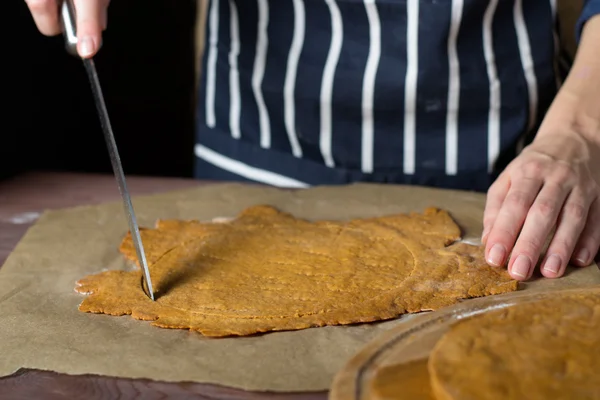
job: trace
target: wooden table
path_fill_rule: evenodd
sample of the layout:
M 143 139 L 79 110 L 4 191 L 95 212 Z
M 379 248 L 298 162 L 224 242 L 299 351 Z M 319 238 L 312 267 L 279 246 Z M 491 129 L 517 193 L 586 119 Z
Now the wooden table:
M 314 393 L 280 394 L 248 392 L 211 385 L 192 383 L 175 384 L 145 380 L 120 379 L 100 376 L 72 376 L 36 370 L 22 370 L 11 376 L 0 379 L 0 399 L 27 399 L 42 398 L 47 400 L 64 399 L 112 399 L 117 398 L 156 399 L 161 398 L 214 399 L 240 400 L 245 399 L 266 399 L 323 400 L 327 398 L 326 392 Z M 116 200 L 120 198 L 113 175 L 90 175 L 63 173 L 31 173 L 0 183 L 0 265 L 2 265 L 12 250 L 27 230 L 45 209 L 53 209 Z M 186 188 L 207 183 L 184 179 L 138 177 L 128 177 L 128 185 L 132 195 L 149 194 Z

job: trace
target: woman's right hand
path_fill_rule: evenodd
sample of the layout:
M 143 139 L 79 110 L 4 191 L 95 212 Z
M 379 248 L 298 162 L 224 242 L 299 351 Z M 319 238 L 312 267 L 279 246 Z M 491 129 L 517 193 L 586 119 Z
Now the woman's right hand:
M 74 0 L 75 7 L 77 16 L 76 20 L 78 41 L 77 47 L 79 55 L 83 58 L 88 58 L 94 56 L 98 50 L 101 42 L 102 31 L 106 29 L 107 23 L 107 10 L 110 0 Z M 25 0 L 39 31 L 46 36 L 54 36 L 60 34 L 62 30 L 59 17 L 59 10 L 60 0 Z

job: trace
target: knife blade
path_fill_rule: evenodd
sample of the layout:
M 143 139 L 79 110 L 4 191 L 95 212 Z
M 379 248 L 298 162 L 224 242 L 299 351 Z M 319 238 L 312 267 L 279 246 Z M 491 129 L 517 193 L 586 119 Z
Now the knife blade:
M 151 300 L 155 301 L 153 288 L 139 228 L 121 162 L 100 83 L 93 58 L 82 59 L 90 84 L 101 126 L 105 139 L 112 167 L 121 197 L 139 264 L 143 271 L 143 279 L 142 286 L 146 286 L 147 294 Z M 60 13 L 62 22 L 66 48 L 70 54 L 77 56 L 76 15 L 73 0 L 66 0 L 62 3 Z

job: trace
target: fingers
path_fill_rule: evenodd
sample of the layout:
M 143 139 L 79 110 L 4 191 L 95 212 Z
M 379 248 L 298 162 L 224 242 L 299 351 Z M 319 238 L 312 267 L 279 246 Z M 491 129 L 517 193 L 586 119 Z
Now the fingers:
M 534 201 L 542 185 L 542 179 L 535 177 L 523 177 L 512 182 L 487 238 L 485 252 L 486 260 L 490 265 L 498 267 L 505 265 L 509 253 L 514 245 L 524 223 L 530 208 Z
M 577 240 L 582 233 L 586 224 L 590 202 L 580 190 L 574 189 L 567 199 L 561 211 L 558 219 L 556 231 L 548 247 L 545 257 L 541 264 L 541 272 L 545 277 L 554 278 L 562 276 L 577 244 Z
M 78 42 L 77 46 L 79 55 L 84 58 L 88 58 L 94 56 L 100 47 L 102 31 L 106 29 L 107 23 L 107 8 L 110 0 L 75 0 L 76 18 Z M 60 34 L 62 30 L 59 17 L 58 0 L 25 0 L 34 20 L 36 26 L 41 33 L 47 36 L 52 36 Z
M 77 30 L 78 42 L 77 46 L 80 57 L 87 58 L 94 56 L 97 52 L 100 46 L 102 32 L 105 28 L 106 18 L 106 10 L 109 3 L 105 0 L 75 0 Z
M 508 175 L 501 175 L 490 187 L 487 194 L 483 220 L 483 231 L 481 240 L 483 244 L 486 244 L 489 233 L 492 228 L 510 187 L 510 180 L 508 179 Z
M 596 198 L 593 202 L 588 213 L 585 227 L 581 233 L 579 240 L 576 246 L 571 259 L 573 264 L 579 266 L 588 266 L 594 259 L 594 258 L 598 253 L 600 246 L 600 199 Z
M 38 30 L 44 35 L 49 36 L 54 36 L 61 33 L 61 28 L 58 11 L 58 4 L 56 0 L 25 0 Z
M 546 241 L 556 223 L 568 193 L 568 189 L 552 183 L 546 183 L 533 203 L 527 214 L 526 220 L 520 233 L 517 241 L 512 250 L 512 256 L 508 264 L 508 271 L 513 278 L 519 280 L 525 280 L 530 278 L 537 263 Z M 568 228 L 570 221 L 565 229 L 571 231 L 573 230 Z M 550 262 L 556 262 L 555 258 L 551 258 Z M 503 238 L 497 239 L 502 243 Z

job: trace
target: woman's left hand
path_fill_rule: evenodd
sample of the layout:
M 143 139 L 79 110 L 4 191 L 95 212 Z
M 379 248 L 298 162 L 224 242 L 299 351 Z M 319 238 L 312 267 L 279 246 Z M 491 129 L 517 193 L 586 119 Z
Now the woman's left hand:
M 580 266 L 587 266 L 594 260 L 600 245 L 600 140 L 594 141 L 572 129 L 553 129 L 547 129 L 540 135 L 513 160 L 489 189 L 484 215 L 484 231 L 482 240 L 485 245 L 485 254 L 488 264 L 499 267 L 507 265 L 510 275 L 517 280 L 528 280 L 540 260 L 541 273 L 546 277 L 553 278 L 562 276 L 568 263 Z M 541 255 L 548 240 L 550 240 L 546 253 Z

